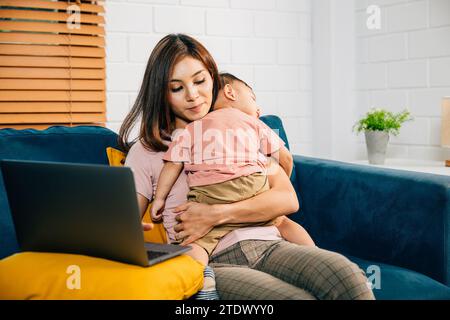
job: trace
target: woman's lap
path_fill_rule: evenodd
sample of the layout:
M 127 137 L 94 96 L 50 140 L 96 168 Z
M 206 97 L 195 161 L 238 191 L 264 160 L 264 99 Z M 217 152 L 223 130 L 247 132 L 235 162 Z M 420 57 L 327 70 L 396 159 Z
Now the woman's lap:
M 367 284 L 367 280 L 362 270 L 342 255 L 315 247 L 301 246 L 284 241 L 269 241 L 247 240 L 239 243 L 211 257 L 210 265 L 214 267 L 220 265 L 238 265 L 262 272 L 259 277 L 263 283 L 274 277 L 310 293 L 320 299 L 373 299 L 373 295 Z M 223 282 L 231 281 L 227 277 L 223 277 Z
M 243 266 L 232 266 L 228 265 L 214 264 L 213 267 L 216 279 L 216 288 L 222 300 L 313 300 L 316 298 L 306 291 L 272 276 L 269 274 Z

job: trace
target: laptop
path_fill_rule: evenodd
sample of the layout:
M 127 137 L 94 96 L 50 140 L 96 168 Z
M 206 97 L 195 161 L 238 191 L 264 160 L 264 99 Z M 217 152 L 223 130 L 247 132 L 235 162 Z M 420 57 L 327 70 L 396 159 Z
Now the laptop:
M 129 167 L 112 167 L 103 165 L 9 160 L 2 160 L 0 166 L 19 245 L 22 251 L 71 253 L 104 258 L 145 267 L 161 262 L 189 251 L 192 247 L 167 244 L 145 243 L 142 228 L 133 175 Z

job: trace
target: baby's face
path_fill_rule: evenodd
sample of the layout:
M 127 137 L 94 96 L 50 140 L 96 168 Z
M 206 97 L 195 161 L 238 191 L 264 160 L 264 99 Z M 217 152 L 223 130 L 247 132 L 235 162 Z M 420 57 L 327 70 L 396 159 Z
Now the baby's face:
M 256 97 L 252 89 L 244 84 L 238 81 L 233 81 L 232 86 L 236 93 L 236 99 L 235 104 L 237 109 L 251 116 L 259 118 L 260 114 L 260 109 L 256 102 Z

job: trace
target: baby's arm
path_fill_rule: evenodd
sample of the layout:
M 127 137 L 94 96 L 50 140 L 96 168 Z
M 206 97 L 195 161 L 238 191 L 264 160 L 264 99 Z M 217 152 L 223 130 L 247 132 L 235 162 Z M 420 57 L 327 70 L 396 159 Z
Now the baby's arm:
M 314 242 L 306 230 L 300 225 L 285 216 L 277 218 L 277 224 L 276 226 L 280 232 L 281 236 L 286 240 L 293 243 L 305 246 L 315 246 Z
M 292 173 L 293 167 L 293 158 L 291 154 L 288 149 L 284 146 L 282 146 L 279 150 L 271 154 L 271 157 L 275 159 L 283 169 L 286 173 L 288 177 L 290 177 Z
M 163 208 L 165 204 L 165 200 L 180 174 L 183 168 L 183 163 L 178 163 L 166 161 L 164 165 L 162 170 L 160 174 L 154 199 L 151 209 L 151 216 L 154 221 L 160 220 L 162 216 L 160 212 Z

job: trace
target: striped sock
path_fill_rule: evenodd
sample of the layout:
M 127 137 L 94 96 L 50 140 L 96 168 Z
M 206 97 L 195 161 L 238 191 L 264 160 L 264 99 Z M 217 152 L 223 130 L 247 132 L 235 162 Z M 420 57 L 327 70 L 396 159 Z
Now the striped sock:
M 206 266 L 204 270 L 204 283 L 203 287 L 194 297 L 195 300 L 219 300 L 219 296 L 217 290 L 216 291 L 215 276 L 213 270 L 210 266 Z

